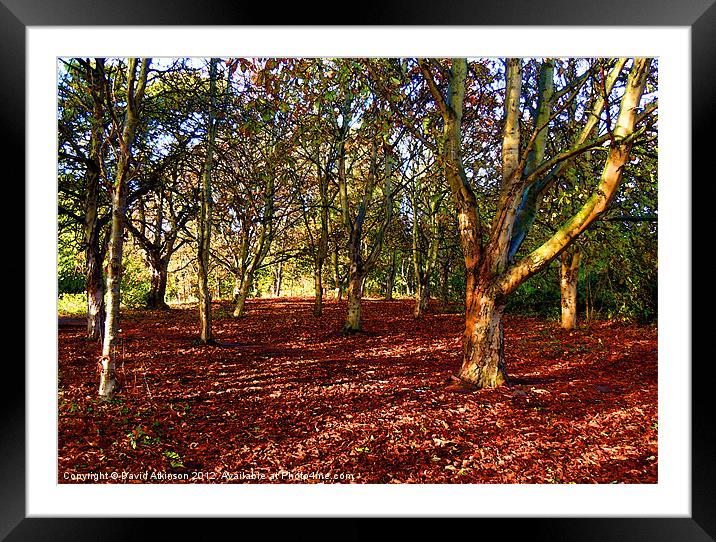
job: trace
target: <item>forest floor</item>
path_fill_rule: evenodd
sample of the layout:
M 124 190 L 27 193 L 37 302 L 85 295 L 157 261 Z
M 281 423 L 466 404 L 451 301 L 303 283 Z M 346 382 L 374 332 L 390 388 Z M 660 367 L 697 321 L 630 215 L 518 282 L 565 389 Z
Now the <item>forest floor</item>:
M 599 322 L 566 333 L 556 322 L 524 316 L 505 317 L 505 354 L 512 385 L 466 393 L 451 392 L 447 382 L 460 366 L 464 315 L 437 306 L 422 321 L 412 319 L 412 300 L 364 300 L 364 333 L 349 337 L 341 334 L 346 305 L 327 301 L 322 318 L 313 317 L 311 299 L 249 299 L 245 317 L 234 319 L 228 302 L 214 304 L 213 329 L 217 345 L 197 345 L 198 315 L 195 307 L 123 313 L 118 374 L 122 389 L 110 403 L 97 399 L 99 344 L 86 341 L 84 320 L 59 319 L 58 483 L 121 483 L 530 483 L 656 483 L 658 467 L 657 436 L 657 327 Z

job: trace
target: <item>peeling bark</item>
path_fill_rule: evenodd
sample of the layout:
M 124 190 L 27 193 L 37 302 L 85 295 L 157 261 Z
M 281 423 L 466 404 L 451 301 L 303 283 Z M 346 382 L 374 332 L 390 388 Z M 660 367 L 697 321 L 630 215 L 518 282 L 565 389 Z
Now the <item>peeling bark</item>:
M 458 376 L 461 381 L 478 388 L 492 388 L 508 383 L 504 357 L 504 344 L 502 318 L 504 311 L 504 305 L 497 302 L 486 287 L 473 292 L 468 292 L 466 312 L 466 324 L 463 340 L 463 361 Z
M 573 251 L 566 252 L 561 255 L 560 277 L 561 297 L 561 327 L 566 330 L 574 330 L 577 326 L 577 282 L 579 271 L 581 257 L 581 253 L 578 249 Z

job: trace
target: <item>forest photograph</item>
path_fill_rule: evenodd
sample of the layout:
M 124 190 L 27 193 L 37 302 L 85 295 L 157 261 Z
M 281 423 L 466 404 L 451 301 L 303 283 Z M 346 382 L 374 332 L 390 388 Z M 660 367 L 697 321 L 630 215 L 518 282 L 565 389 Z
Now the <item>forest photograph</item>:
M 581 57 L 285 57 L 57 57 L 57 171 L 57 484 L 658 484 L 658 58 Z

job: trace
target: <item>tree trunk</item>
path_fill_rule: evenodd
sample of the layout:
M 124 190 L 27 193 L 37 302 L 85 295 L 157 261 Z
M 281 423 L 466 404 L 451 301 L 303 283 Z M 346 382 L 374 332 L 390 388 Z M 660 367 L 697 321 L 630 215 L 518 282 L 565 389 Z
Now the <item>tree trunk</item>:
M 322 314 L 323 291 L 322 276 L 322 260 L 318 260 L 314 269 L 314 282 L 315 298 L 313 312 L 313 316 L 321 316 Z
M 573 252 L 566 252 L 561 255 L 560 279 L 561 293 L 561 325 L 564 330 L 574 330 L 577 326 L 577 286 L 581 253 L 578 249 Z
M 405 286 L 405 295 L 410 296 L 412 295 L 411 281 L 410 272 L 411 267 L 409 264 L 406 271 L 406 264 L 404 259 L 401 262 L 400 274 L 403 282 Z
M 200 342 L 207 344 L 212 342 L 211 296 L 211 293 L 208 284 L 208 276 L 206 262 L 202 265 L 200 262 L 198 276 L 198 293 L 199 315 L 200 334 L 199 338 Z M 207 250 L 205 250 L 205 243 L 200 243 L 203 249 L 199 251 L 200 261 L 208 259 Z
M 440 278 L 440 291 L 439 293 L 441 303 L 447 303 L 449 296 L 449 281 L 450 261 L 447 253 L 445 253 L 441 263 Z
M 240 317 L 244 315 L 245 306 L 245 302 L 249 294 L 253 278 L 253 273 L 246 275 L 243 281 L 238 291 L 239 292 L 235 292 L 235 305 L 233 315 L 235 317 Z
M 391 262 L 386 282 L 386 286 L 385 299 L 389 301 L 393 300 L 393 293 L 395 281 L 396 271 L 396 254 L 397 253 L 393 252 L 391 258 Z
M 346 322 L 344 328 L 344 333 L 355 333 L 361 331 L 361 303 L 363 278 L 359 272 L 352 270 L 349 279 L 347 292 L 348 306 Z
M 340 274 L 339 255 L 338 253 L 339 251 L 337 243 L 335 244 L 332 254 L 335 288 L 335 297 L 338 302 L 342 301 L 343 288 L 342 287 L 342 280 Z
M 278 266 L 274 288 L 274 297 L 280 297 L 282 284 L 283 272 L 283 261 L 278 262 Z
M 147 308 L 152 309 L 160 309 L 164 310 L 169 308 L 165 301 L 168 273 L 169 258 L 154 257 L 149 259 L 150 277 L 150 289 L 147 302 Z
M 466 324 L 463 340 L 464 356 L 462 365 L 458 377 L 461 381 L 477 388 L 486 388 L 496 387 L 508 382 L 504 358 L 502 317 L 504 310 L 504 305 L 497 302 L 489 292 L 489 288 L 482 288 L 476 291 L 467 293 Z
M 103 274 L 102 269 L 106 245 L 103 247 L 100 241 L 100 227 L 98 217 L 101 166 L 102 162 L 102 147 L 104 136 L 104 59 L 96 59 L 94 69 L 88 65 L 87 77 L 91 84 L 90 89 L 92 97 L 93 108 L 91 128 L 90 157 L 86 178 L 85 220 L 84 229 L 84 240 L 86 244 L 86 281 L 87 303 L 87 340 L 99 340 L 102 336 L 105 315 Z
M 95 341 L 102 337 L 102 330 L 105 319 L 104 288 L 104 279 L 102 271 L 102 266 L 103 254 L 96 250 L 96 247 L 89 246 L 86 253 L 87 257 L 86 289 L 87 295 L 87 305 L 88 309 L 87 318 L 87 339 Z
M 112 196 L 111 230 L 109 244 L 109 263 L 107 277 L 107 311 L 103 341 L 102 354 L 99 361 L 100 371 L 99 396 L 103 399 L 111 399 L 118 385 L 115 374 L 116 356 L 119 329 L 120 305 L 120 289 L 122 269 L 122 256 L 127 204 L 129 170 L 132 148 L 139 122 L 138 112 L 144 92 L 150 59 L 142 59 L 139 80 L 135 80 L 137 59 L 133 58 L 128 61 L 127 78 L 127 106 L 121 138 L 123 148 L 118 158 Z
M 585 281 L 586 285 L 585 292 L 585 318 L 588 323 L 591 322 L 594 316 L 594 311 L 592 290 L 590 276 L 591 274 L 588 270 L 585 274 Z
M 208 137 L 206 155 L 200 190 L 200 214 L 198 224 L 198 283 L 200 342 L 206 344 L 212 343 L 211 294 L 208 284 L 211 232 L 212 210 L 213 205 L 211 184 L 214 146 L 216 131 L 215 111 L 216 105 L 216 83 L 218 59 L 212 58 L 210 62 L 210 101 L 208 111 Z
M 430 293 L 429 281 L 425 280 L 418 283 L 416 294 L 415 305 L 413 314 L 414 318 L 422 318 L 425 314 L 429 305 Z
M 345 166 L 345 141 L 342 141 L 339 156 L 339 192 L 343 219 L 346 229 L 349 233 L 349 255 L 350 263 L 348 293 L 348 310 L 343 333 L 354 333 L 361 330 L 361 300 L 365 278 L 374 267 L 381 252 L 386 231 L 392 219 L 393 205 L 391 184 L 393 167 L 392 157 L 387 146 L 383 147 L 385 166 L 385 182 L 383 192 L 385 196 L 385 210 L 384 215 L 367 256 L 363 258 L 362 251 L 364 240 L 363 231 L 367 210 L 371 202 L 376 184 L 378 164 L 378 142 L 374 139 L 371 144 L 371 155 L 369 172 L 363 191 L 363 196 L 354 219 L 350 216 L 347 184 Z
M 321 208 L 320 219 L 320 234 L 314 260 L 314 276 L 315 300 L 313 312 L 314 316 L 322 316 L 323 289 L 322 276 L 324 263 L 328 254 L 329 226 L 329 205 L 328 190 L 330 170 L 332 169 L 331 160 L 326 165 L 325 174 L 321 173 L 320 160 L 317 153 L 316 160 L 318 170 Z
M 232 304 L 236 305 L 238 301 L 241 290 L 242 278 L 241 274 L 237 271 L 234 276 L 234 284 L 232 296 Z
M 107 277 L 107 306 L 108 310 L 106 315 L 102 355 L 100 359 L 100 376 L 99 393 L 100 397 L 107 399 L 111 398 L 118 385 L 115 375 L 116 357 L 116 352 L 119 330 L 120 302 L 120 287 L 121 283 L 124 224 L 126 209 L 127 188 L 126 183 L 121 182 L 113 194 L 111 232 L 109 246 L 109 265 Z

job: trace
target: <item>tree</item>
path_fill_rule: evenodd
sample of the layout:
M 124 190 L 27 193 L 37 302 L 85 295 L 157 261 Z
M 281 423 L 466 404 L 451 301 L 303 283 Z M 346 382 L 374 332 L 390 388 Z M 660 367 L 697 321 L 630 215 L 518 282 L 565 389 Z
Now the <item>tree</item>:
M 60 200 L 59 214 L 70 217 L 82 226 L 85 261 L 85 290 L 87 294 L 87 340 L 100 340 L 105 317 L 103 263 L 106 254 L 108 237 L 104 232 L 109 222 L 109 213 L 104 212 L 104 194 L 102 190 L 105 148 L 106 101 L 105 96 L 105 62 L 103 58 L 93 59 L 74 59 L 64 63 L 64 76 L 61 82 L 58 94 L 60 104 L 59 133 L 59 161 L 62 169 L 70 169 L 62 162 L 71 162 L 84 170 L 82 188 L 77 190 L 67 185 L 62 177 L 59 184 Z M 67 204 L 72 199 L 82 199 L 82 212 L 75 213 L 63 202 L 63 195 Z M 88 140 L 90 148 L 84 148 L 82 140 Z M 83 137 L 87 130 L 82 123 L 89 128 L 89 137 Z
M 294 59 L 282 62 L 282 68 L 277 77 L 283 89 L 285 109 L 291 112 L 291 120 L 295 124 L 294 139 L 294 152 L 302 183 L 298 191 L 299 206 L 305 234 L 305 244 L 313 266 L 314 297 L 313 316 L 322 316 L 324 289 L 324 270 L 328 257 L 331 207 L 337 194 L 335 183 L 338 147 L 341 134 L 334 111 L 339 105 L 337 99 L 341 91 L 341 81 L 324 76 L 326 72 L 333 73 L 337 63 L 331 59 Z
M 453 59 L 450 67 L 442 69 L 439 74 L 447 84 L 446 90 L 434 76 L 432 62 L 420 60 L 420 68 L 443 119 L 440 159 L 457 208 L 461 242 L 467 275 L 466 296 L 466 322 L 463 340 L 463 362 L 457 378 L 459 384 L 471 388 L 494 387 L 507 382 L 504 354 L 502 319 L 507 296 L 528 278 L 544 268 L 564 251 L 607 207 L 618 189 L 623 169 L 628 160 L 637 132 L 636 125 L 653 107 L 638 112 L 649 69 L 650 59 L 633 59 L 625 84 L 615 124 L 611 123 L 610 87 L 621 73 L 624 63 L 618 63 L 609 76 L 602 78 L 602 95 L 594 100 L 592 115 L 586 115 L 583 129 L 579 136 L 569 147 L 555 150 L 549 156 L 547 146 L 550 123 L 560 114 L 559 98 L 570 103 L 593 71 L 570 81 L 558 92 L 554 84 L 554 60 L 548 59 L 541 61 L 537 77 L 537 103 L 531 117 L 529 137 L 524 139 L 521 130 L 520 98 L 523 90 L 523 68 L 521 59 L 507 59 L 505 72 L 504 115 L 501 133 L 502 155 L 500 192 L 490 230 L 486 231 L 480 219 L 479 202 L 464 169 L 462 160 L 463 148 L 461 133 L 468 66 L 466 59 Z M 559 171 L 567 159 L 607 143 L 600 177 L 591 195 L 577 213 L 539 247 L 518 260 L 514 259 L 522 242 L 531 229 L 541 190 Z M 605 131 L 596 137 L 589 138 L 603 111 L 606 115 Z
M 127 227 L 144 251 L 151 278 L 150 287 L 147 302 L 147 309 L 168 309 L 165 299 L 167 286 L 169 262 L 172 256 L 187 240 L 178 238 L 189 220 L 193 218 L 196 212 L 194 201 L 182 201 L 182 195 L 178 189 L 181 185 L 178 164 L 174 164 L 169 175 L 169 182 L 159 182 L 157 188 L 150 192 L 151 199 L 147 201 L 143 200 L 139 202 L 139 207 L 134 220 L 130 217 L 127 223 Z
M 168 307 L 165 300 L 170 259 L 188 240 L 187 236 L 181 237 L 188 222 L 194 218 L 198 210 L 199 190 L 195 178 L 200 177 L 205 157 L 200 155 L 202 137 L 201 114 L 204 109 L 205 92 L 200 91 L 203 83 L 199 69 L 188 66 L 188 59 L 176 59 L 166 66 L 165 62 L 152 69 L 156 76 L 148 87 L 144 100 L 141 137 L 137 139 L 135 153 L 144 164 L 141 173 L 141 181 L 149 187 L 146 193 L 135 201 L 129 213 L 127 227 L 143 251 L 150 278 L 149 291 L 146 302 L 147 309 L 164 309 Z
M 328 255 L 329 227 L 329 184 L 332 167 L 330 161 L 323 165 L 317 148 L 312 161 L 316 169 L 316 174 L 313 180 L 318 189 L 318 194 L 315 202 L 311 201 L 304 195 L 298 195 L 302 201 L 301 208 L 301 215 L 303 219 L 307 240 L 308 249 L 311 255 L 313 266 L 314 288 L 314 297 L 313 316 L 322 316 L 324 287 L 323 283 L 323 270 Z M 307 191 L 310 198 L 310 186 Z
M 338 148 L 336 136 L 339 131 L 332 119 L 327 119 L 328 113 L 324 104 L 317 102 L 314 107 L 314 114 L 305 119 L 311 124 L 301 131 L 306 147 L 304 155 L 308 163 L 315 168 L 315 175 L 308 175 L 310 180 L 306 189 L 306 195 L 298 195 L 302 201 L 301 210 L 307 238 L 308 249 L 312 256 L 315 297 L 313 311 L 313 316 L 321 316 L 323 305 L 323 273 L 329 250 L 330 206 L 337 193 L 330 194 L 331 181 L 334 179 Z M 318 194 L 312 194 L 314 186 Z
M 647 129 L 644 134 L 650 137 L 633 150 L 634 157 L 624 169 L 622 187 L 609 208 L 587 231 L 580 242 L 580 248 L 583 252 L 581 280 L 587 319 L 591 319 L 599 310 L 608 317 L 648 322 L 656 319 L 658 304 L 657 286 L 658 280 L 658 254 L 657 167 L 656 134 Z
M 342 301 L 348 274 L 341 262 L 342 262 L 341 253 L 341 234 L 342 234 L 340 218 L 331 216 L 330 222 L 331 226 L 329 233 L 330 243 L 331 248 L 330 253 L 334 287 L 335 297 L 338 302 Z
M 234 317 L 243 316 L 246 299 L 250 293 L 257 271 L 286 257 L 278 254 L 275 262 L 267 262 L 275 238 L 286 230 L 293 222 L 295 191 L 291 169 L 293 161 L 291 137 L 286 128 L 286 120 L 274 105 L 243 92 L 241 99 L 246 100 L 236 106 L 230 121 L 238 126 L 235 133 L 227 136 L 221 145 L 221 159 L 217 173 L 217 200 L 222 216 L 217 222 L 217 248 L 213 255 L 234 277 Z
M 115 376 L 116 348 L 118 337 L 120 309 L 120 286 L 122 266 L 122 255 L 126 217 L 129 179 L 137 172 L 132 171 L 132 148 L 136 137 L 142 100 L 145 90 L 150 59 L 142 59 L 130 58 L 127 67 L 126 100 L 126 111 L 121 126 L 112 108 L 112 123 L 118 139 L 117 161 L 112 193 L 112 214 L 109 244 L 107 279 L 107 311 L 100 364 L 99 396 L 103 398 L 111 398 L 117 386 L 117 381 Z M 141 65 L 137 74 L 137 62 Z
M 209 101 L 207 115 L 207 134 L 205 162 L 201 177 L 200 192 L 200 206 L 197 236 L 198 283 L 199 305 L 199 339 L 202 344 L 209 344 L 213 342 L 211 312 L 211 294 L 208 283 L 209 271 L 209 262 L 211 246 L 211 228 L 213 204 L 212 191 L 212 178 L 213 156 L 217 129 L 216 108 L 216 92 L 217 70 L 219 59 L 211 58 L 209 68 Z
M 652 236 L 640 228 L 641 240 L 632 235 L 629 227 L 621 227 L 616 223 L 624 221 L 633 223 L 655 215 L 656 203 L 656 193 L 651 187 L 650 172 L 656 171 L 654 146 L 657 137 L 651 122 L 645 122 L 640 129 L 642 133 L 637 146 L 632 148 L 630 161 L 624 166 L 619 190 L 615 195 L 609 207 L 559 258 L 559 274 L 561 305 L 561 324 L 563 329 L 572 330 L 577 327 L 578 297 L 578 285 L 585 253 L 588 257 L 611 260 L 611 270 L 621 267 L 613 256 L 623 252 L 623 247 L 632 246 Z M 535 248 L 566 220 L 576 213 L 589 197 L 591 189 L 589 180 L 597 176 L 602 165 L 591 153 L 584 153 L 564 162 L 564 166 L 544 192 L 541 205 L 544 209 L 539 221 L 535 221 L 533 240 L 530 244 L 531 249 Z M 574 138 L 580 127 L 577 117 L 577 105 L 576 100 L 561 120 L 561 130 L 551 135 L 561 145 L 567 145 L 569 138 Z M 600 242 L 595 239 L 594 231 L 617 230 L 608 244 L 602 234 Z M 570 59 L 564 68 L 574 77 L 578 60 Z M 627 281 L 633 282 L 633 277 L 626 277 Z M 644 296 L 634 296 L 634 300 Z
M 339 181 L 339 192 L 344 226 L 349 233 L 348 245 L 349 249 L 348 306 L 344 333 L 354 333 L 362 330 L 361 313 L 361 301 L 365 278 L 375 265 L 378 259 L 386 230 L 392 218 L 393 204 L 392 170 L 393 166 L 391 152 L 387 144 L 383 146 L 384 177 L 383 193 L 385 200 L 382 217 L 376 236 L 366 256 L 363 255 L 364 237 L 364 227 L 368 209 L 372 202 L 379 175 L 378 136 L 374 134 L 370 143 L 371 147 L 362 194 L 355 213 L 351 213 L 348 192 L 348 169 L 346 165 L 346 137 L 348 133 L 349 112 L 347 106 L 343 111 L 343 122 L 342 131 L 345 135 L 341 140 L 339 151 L 338 177 Z
M 440 245 L 440 235 L 439 228 L 442 202 L 446 194 L 441 186 L 436 186 L 429 172 L 426 179 L 417 174 L 412 180 L 409 194 L 412 217 L 412 252 L 415 278 L 416 282 L 416 296 L 413 314 L 414 318 L 422 318 L 427 310 L 431 294 L 430 287 L 431 278 L 437 262 L 437 258 Z

